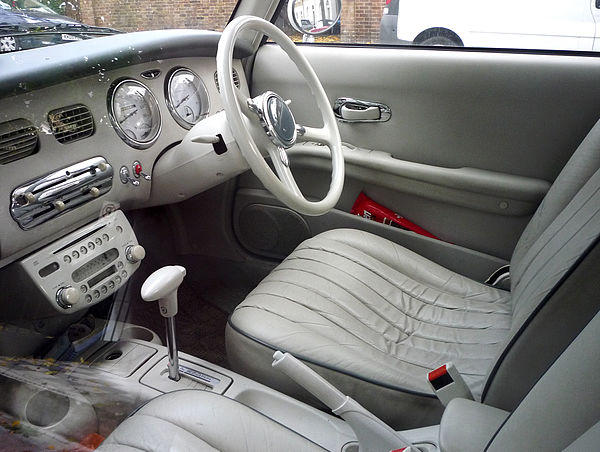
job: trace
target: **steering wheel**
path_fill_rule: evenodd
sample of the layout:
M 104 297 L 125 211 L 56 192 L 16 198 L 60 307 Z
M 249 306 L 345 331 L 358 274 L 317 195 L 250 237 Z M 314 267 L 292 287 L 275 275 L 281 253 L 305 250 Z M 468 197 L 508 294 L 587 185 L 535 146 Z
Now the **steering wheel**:
M 217 54 L 217 74 L 226 117 L 234 138 L 243 156 L 247 161 L 252 171 L 269 191 L 290 208 L 307 215 L 323 215 L 335 206 L 342 192 L 344 180 L 344 161 L 340 135 L 333 112 L 323 88 L 311 66 L 292 41 L 280 30 L 269 22 L 254 16 L 242 16 L 231 21 L 225 29 L 220 39 Z M 296 124 L 294 117 L 287 103 L 276 93 L 268 91 L 252 99 L 247 99 L 234 85 L 232 74 L 232 64 L 234 45 L 238 36 L 245 30 L 252 30 L 265 34 L 280 46 L 295 64 L 307 83 L 314 97 L 324 125 L 320 128 L 306 127 Z M 289 167 L 289 159 L 286 151 L 298 141 L 323 143 L 330 148 L 332 168 L 330 188 L 326 196 L 320 201 L 311 201 L 306 199 L 301 192 Z M 275 172 L 270 167 L 263 156 L 263 151 L 270 156 Z

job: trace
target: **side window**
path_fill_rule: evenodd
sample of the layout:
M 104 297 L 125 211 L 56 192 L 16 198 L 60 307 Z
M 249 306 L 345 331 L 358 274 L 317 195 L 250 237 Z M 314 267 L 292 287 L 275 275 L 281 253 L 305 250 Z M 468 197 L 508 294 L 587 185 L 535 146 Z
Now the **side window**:
M 438 46 L 578 51 L 597 51 L 600 47 L 600 0 L 506 0 L 499 2 L 476 0 L 285 0 L 275 23 L 295 41 L 317 43 L 368 44 Z

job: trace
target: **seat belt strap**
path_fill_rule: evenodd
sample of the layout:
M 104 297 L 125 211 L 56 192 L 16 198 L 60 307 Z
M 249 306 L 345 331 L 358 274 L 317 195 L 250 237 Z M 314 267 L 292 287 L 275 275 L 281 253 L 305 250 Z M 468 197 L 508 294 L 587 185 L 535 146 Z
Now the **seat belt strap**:
M 495 287 L 505 288 L 510 285 L 510 265 L 504 265 L 492 273 L 487 279 L 484 283 Z

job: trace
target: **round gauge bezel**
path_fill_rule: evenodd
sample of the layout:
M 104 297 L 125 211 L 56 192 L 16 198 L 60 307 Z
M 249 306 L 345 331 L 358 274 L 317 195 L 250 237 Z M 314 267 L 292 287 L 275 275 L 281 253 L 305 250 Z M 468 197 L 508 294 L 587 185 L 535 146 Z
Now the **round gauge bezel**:
M 134 79 L 123 79 L 114 84 L 109 91 L 107 99 L 109 116 L 114 129 L 118 136 L 127 144 L 136 149 L 146 149 L 153 145 L 159 137 L 162 130 L 162 119 L 158 102 L 154 94 L 149 87 Z M 114 101 L 115 95 L 121 87 L 126 84 L 134 84 L 146 90 L 146 92 L 152 100 L 153 106 L 150 108 L 154 107 L 157 116 L 152 119 L 158 121 L 158 126 L 155 133 L 150 139 L 143 141 L 137 140 L 130 137 L 124 131 L 116 118 L 114 110 Z
M 174 120 L 182 127 L 188 130 L 203 119 L 207 117 L 210 111 L 210 99 L 208 91 L 203 79 L 190 69 L 185 67 L 178 67 L 173 69 L 166 79 L 165 88 L 165 98 L 166 104 Z M 171 83 L 174 77 L 183 72 L 191 74 L 199 83 L 198 95 L 200 96 L 200 103 L 202 107 L 202 112 L 195 123 L 191 123 L 185 120 L 176 110 L 171 97 Z

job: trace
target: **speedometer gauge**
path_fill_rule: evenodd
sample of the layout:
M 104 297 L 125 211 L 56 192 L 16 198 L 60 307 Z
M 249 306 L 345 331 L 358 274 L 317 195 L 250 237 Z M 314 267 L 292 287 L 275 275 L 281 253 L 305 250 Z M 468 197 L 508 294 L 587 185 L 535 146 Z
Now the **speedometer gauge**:
M 111 121 L 115 130 L 126 143 L 135 148 L 144 149 L 148 147 L 157 139 L 161 126 L 161 119 L 157 100 L 150 90 L 140 82 L 133 80 L 124 80 L 114 86 L 109 97 L 109 111 Z
M 207 90 L 204 84 L 200 78 L 190 70 L 185 68 L 179 68 L 172 72 L 165 87 L 167 105 L 174 119 L 184 128 L 189 129 L 207 115 L 209 110 L 209 100 Z

